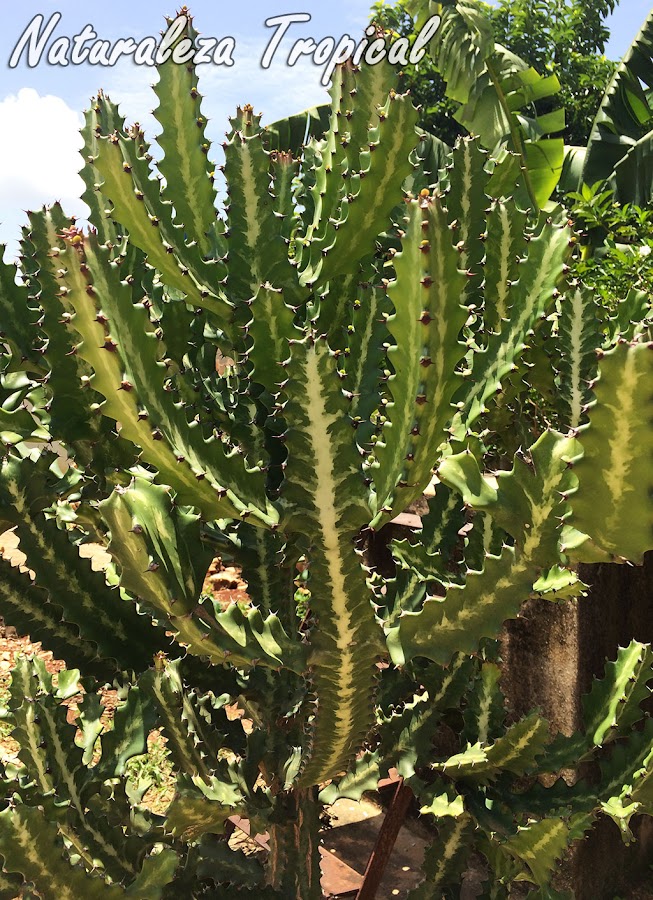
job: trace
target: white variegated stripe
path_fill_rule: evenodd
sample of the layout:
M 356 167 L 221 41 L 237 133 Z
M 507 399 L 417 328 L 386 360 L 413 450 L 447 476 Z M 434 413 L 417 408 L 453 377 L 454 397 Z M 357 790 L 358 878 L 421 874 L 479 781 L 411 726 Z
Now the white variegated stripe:
M 431 704 L 434 708 L 445 696 L 453 681 L 455 676 L 467 660 L 467 656 L 461 653 L 456 655 L 451 663 L 439 689 L 431 698 Z
M 388 190 L 394 178 L 397 167 L 404 162 L 406 141 L 405 132 L 405 114 L 394 123 L 393 139 L 391 143 L 383 143 L 377 154 L 372 154 L 372 163 L 368 171 L 367 178 L 371 177 L 371 173 L 374 168 L 373 159 L 380 158 L 379 154 L 383 153 L 382 177 L 379 182 L 373 198 L 367 198 L 366 211 L 366 217 L 368 221 L 383 221 L 383 214 L 388 204 Z M 401 111 L 408 111 L 408 106 L 402 106 Z M 393 103 L 400 103 L 398 99 Z
M 201 292 L 192 278 L 183 275 L 174 255 L 167 253 L 161 240 L 160 228 L 153 228 L 144 203 L 133 204 L 135 187 L 133 178 L 124 174 L 122 154 L 118 146 L 106 141 L 101 141 L 99 145 L 98 169 L 106 169 L 106 174 L 110 174 L 110 181 L 105 188 L 111 197 L 118 219 L 120 210 L 129 210 L 128 223 L 130 239 L 147 254 L 149 262 L 161 272 L 163 281 L 188 296 L 190 302 L 201 307 L 214 308 L 209 300 L 203 297 Z
M 604 535 L 618 535 L 620 530 L 620 522 L 624 514 L 624 506 L 627 501 L 627 496 L 635 490 L 630 473 L 640 451 L 635 436 L 641 412 L 637 407 L 639 381 L 641 374 L 638 369 L 638 355 L 633 351 L 626 353 L 620 379 L 614 395 L 614 402 L 605 404 L 613 416 L 612 439 L 606 442 L 605 453 L 607 458 L 602 466 L 604 483 L 609 495 L 609 501 L 606 505 L 607 516 L 602 531 Z
M 449 880 L 449 871 L 448 867 L 455 858 L 456 854 L 460 848 L 462 842 L 461 838 L 468 824 L 468 820 L 466 815 L 461 815 L 455 822 L 454 828 L 448 836 L 444 844 L 438 843 L 437 847 L 438 861 L 437 867 L 428 880 L 429 887 L 437 888 Z
M 544 832 L 543 836 L 532 845 L 524 847 L 520 845 L 519 854 L 525 858 L 537 861 L 543 855 L 542 851 L 555 841 L 562 833 L 567 834 L 568 827 L 563 819 L 552 822 L 546 819 L 546 828 L 544 828 L 545 822 L 538 823 L 535 827 L 541 826 Z M 518 839 L 525 834 L 526 828 L 518 833 Z
M 4 599 L 16 609 L 29 616 L 35 622 L 39 624 L 51 633 L 56 634 L 69 645 L 75 646 L 78 651 L 84 653 L 89 660 L 97 658 L 90 650 L 89 645 L 77 638 L 75 634 L 69 629 L 61 628 L 59 623 L 44 614 L 41 606 L 27 606 L 25 593 L 16 593 L 8 585 L 4 584 L 0 575 L 0 599 Z M 29 579 L 29 575 L 25 575 L 25 579 Z
M 496 294 L 495 298 L 498 330 L 500 330 L 502 320 L 508 318 L 508 299 L 510 291 L 509 279 L 510 275 L 510 250 L 512 242 L 511 223 L 507 205 L 501 202 L 498 206 L 499 212 L 499 221 L 501 228 L 501 240 L 499 252 L 500 264 L 499 277 L 495 286 Z
M 472 145 L 471 141 L 463 141 L 462 146 L 462 157 L 463 161 L 460 194 L 460 209 L 461 213 L 458 234 L 463 247 L 460 257 L 460 268 L 464 270 L 468 269 L 470 228 L 471 219 L 472 191 L 472 159 L 471 155 Z
M 217 518 L 228 513 L 228 508 L 233 503 L 238 510 L 242 507 L 232 491 L 228 491 L 228 503 L 220 500 L 216 495 L 216 490 L 225 487 L 212 472 L 208 473 L 210 477 L 202 481 L 197 480 L 197 473 L 206 471 L 206 465 L 198 465 L 196 454 L 192 456 L 196 466 L 195 472 L 187 459 L 180 464 L 167 441 L 154 441 L 148 421 L 138 420 L 139 412 L 133 392 L 118 389 L 124 375 L 121 362 L 114 353 L 94 349 L 102 347 L 106 338 L 103 326 L 96 321 L 95 306 L 88 303 L 85 278 L 80 271 L 74 250 L 68 250 L 69 269 L 63 284 L 71 290 L 70 297 L 76 312 L 72 324 L 83 340 L 77 351 L 92 365 L 94 373 L 92 385 L 106 400 L 101 411 L 121 424 L 121 433 L 142 449 L 144 458 L 163 472 L 163 477 L 175 478 L 170 482 L 177 491 L 181 482 L 207 518 Z M 120 336 L 136 367 L 141 371 L 140 351 L 131 339 L 133 329 L 122 327 Z M 99 261 L 94 272 L 98 292 L 110 290 Z M 202 429 L 191 425 L 185 431 L 185 440 L 176 450 L 186 450 L 187 436 L 195 431 L 199 439 Z M 150 391 L 147 400 L 155 399 L 162 391 Z M 87 256 L 93 260 L 92 249 L 87 247 Z M 182 432 L 176 424 L 174 433 L 178 436 Z M 253 506 L 249 510 L 257 515 Z
M 611 691 L 611 699 L 609 707 L 601 707 L 597 709 L 593 718 L 587 725 L 586 732 L 598 746 L 604 743 L 605 734 L 617 724 L 619 706 L 624 705 L 630 700 L 630 691 L 637 687 L 642 670 L 646 678 L 649 674 L 651 662 L 648 649 L 644 645 L 635 642 L 624 651 L 619 652 L 619 667 L 617 671 L 617 677 Z
M 97 869 L 97 860 L 88 850 L 81 839 L 79 835 L 75 832 L 73 828 L 63 823 L 56 823 L 60 834 L 70 843 L 74 849 L 84 861 L 89 872 Z
M 171 92 L 171 102 L 166 104 L 166 110 L 173 110 L 175 142 L 181 164 L 180 178 L 186 197 L 188 208 L 194 216 L 194 223 L 186 223 L 193 236 L 197 241 L 202 253 L 208 255 L 211 249 L 210 243 L 206 234 L 201 212 L 205 207 L 205 199 L 193 174 L 191 159 L 191 154 L 198 151 L 197 142 L 192 141 L 199 129 L 190 130 L 185 119 L 188 101 L 187 90 L 187 85 L 183 83 L 183 77 L 174 77 L 166 82 Z M 175 63 L 169 63 L 176 67 Z M 208 174 L 204 177 L 208 180 Z
M 542 729 L 542 721 L 535 716 L 529 729 L 523 733 L 519 740 L 514 744 L 509 744 L 508 741 L 509 734 L 498 742 L 499 747 L 503 749 L 491 755 L 491 761 L 492 765 L 498 768 L 503 768 L 511 761 L 519 758 L 522 752 L 530 746 L 531 741 Z M 496 748 L 496 743 L 492 749 Z
M 23 829 L 23 825 L 18 816 L 13 816 L 12 821 L 13 828 L 12 830 L 13 836 L 25 855 L 28 865 L 29 873 L 33 877 L 37 872 L 49 886 L 54 887 L 46 859 L 42 856 L 42 849 L 34 839 L 34 837 L 27 828 Z M 80 900 L 72 888 L 57 878 L 56 887 L 57 900 Z
M 250 284 L 253 288 L 252 294 L 262 280 L 259 266 L 261 253 L 266 251 L 260 246 L 261 226 L 264 216 L 262 210 L 259 210 L 259 204 L 262 199 L 259 195 L 256 183 L 256 169 L 252 156 L 252 146 L 246 138 L 240 145 L 241 171 L 241 188 L 243 195 L 243 208 L 246 212 L 247 218 L 243 236 L 250 252 L 249 262 L 251 267 Z
M 585 312 L 582 293 L 578 288 L 572 296 L 571 307 L 571 321 L 569 331 L 568 362 L 569 370 L 567 388 L 570 411 L 570 420 L 569 424 L 572 429 L 577 428 L 580 423 L 584 402 L 584 394 L 581 376 L 583 359 L 583 331 Z
M 486 554 L 490 551 L 494 534 L 494 524 L 491 515 L 485 514 L 483 520 L 483 547 Z
M 490 680 L 482 679 L 481 683 L 482 687 L 482 694 L 480 699 L 478 716 L 477 721 L 477 739 L 479 743 L 484 744 L 488 741 L 490 717 L 492 707 L 493 691 L 493 682 Z
M 352 112 L 354 116 L 360 116 L 362 109 L 367 110 L 370 114 L 365 125 L 368 130 L 376 123 L 372 117 L 376 114 L 378 120 L 378 107 L 384 105 L 388 97 L 390 80 L 387 73 L 387 64 L 382 63 L 371 66 L 367 65 L 357 73 L 356 82 L 356 100 Z M 360 148 L 353 148 L 355 152 Z
M 533 569 L 533 556 L 540 547 L 542 527 L 550 518 L 559 505 L 560 499 L 557 489 L 561 480 L 561 472 L 553 469 L 545 480 L 541 490 L 542 502 L 538 504 L 531 503 L 531 522 L 520 552 L 515 557 L 512 548 L 504 549 L 503 554 L 514 557 L 508 573 L 497 580 L 492 591 L 484 593 L 483 606 L 488 607 L 498 603 L 498 599 L 503 591 L 513 590 L 517 580 Z M 438 629 L 449 627 L 458 630 L 462 629 L 468 621 L 472 621 L 478 617 L 479 611 L 477 604 L 467 604 L 457 611 L 453 619 L 449 618 L 445 611 Z
M 348 594 L 345 579 L 345 561 L 341 552 L 348 540 L 348 535 L 343 535 L 339 526 L 339 515 L 335 500 L 340 494 L 340 480 L 335 471 L 335 461 L 329 428 L 339 419 L 339 415 L 328 412 L 319 366 L 319 353 L 329 353 L 325 346 L 319 352 L 317 346 L 307 350 L 305 373 L 307 432 L 313 452 L 315 467 L 313 501 L 321 528 L 324 545 L 324 556 L 328 571 L 328 588 L 332 607 L 326 614 L 335 632 L 335 642 L 340 655 L 338 671 L 329 673 L 329 677 L 338 689 L 340 700 L 336 713 L 336 733 L 331 736 L 330 752 L 324 761 L 325 770 L 331 769 L 349 749 L 352 734 L 358 729 L 353 713 L 353 702 L 359 694 L 355 685 L 356 661 L 352 638 L 355 623 L 348 604 Z
M 499 599 L 502 592 L 514 588 L 514 583 L 517 577 L 530 568 L 520 556 L 517 560 L 513 559 L 507 574 L 496 581 L 493 590 L 484 592 L 482 606 L 486 608 L 499 604 Z M 460 608 L 451 611 L 451 616 L 444 600 L 443 605 L 444 611 L 437 630 L 442 633 L 448 628 L 458 632 L 464 629 L 467 623 L 475 621 L 478 617 L 480 611 L 478 603 L 472 604 L 467 603 Z M 503 556 L 511 557 L 515 554 L 512 548 L 505 548 Z M 451 593 L 464 589 L 453 587 Z M 483 577 L 481 572 L 477 577 Z
M 164 469 L 171 465 L 175 465 L 179 477 L 195 492 L 201 489 L 191 467 L 195 466 L 198 472 L 204 470 L 192 448 L 186 448 L 189 432 L 187 428 L 183 441 L 177 417 L 170 418 L 169 412 L 158 399 L 159 391 L 154 390 L 142 360 L 142 355 L 139 345 L 142 340 L 155 340 L 154 336 L 141 334 L 138 342 L 133 329 L 120 327 L 120 353 L 129 363 L 133 377 L 141 389 L 148 406 L 168 427 L 169 435 L 175 449 L 189 450 L 188 465 L 178 465 L 173 452 L 161 441 L 154 441 L 147 421 L 138 421 L 138 412 L 135 401 L 130 392 L 118 390 L 122 374 L 117 371 L 115 355 L 109 352 L 89 353 L 89 360 L 95 372 L 94 381 L 101 393 L 106 396 L 112 416 L 120 422 L 129 439 L 151 452 L 155 459 Z M 90 345 L 93 338 L 90 331 L 95 322 L 94 311 L 89 307 L 87 311 L 82 303 L 75 303 L 76 316 L 72 323 L 78 328 L 86 344 Z M 102 268 L 98 264 L 94 272 L 94 281 L 98 295 L 103 296 L 112 289 L 104 277 Z M 86 283 L 80 272 L 70 273 L 70 280 L 82 296 Z M 100 390 L 100 383 L 104 385 L 112 384 L 116 386 L 113 392 Z M 95 329 L 98 334 L 96 340 L 104 341 L 102 325 Z
M 444 539 L 447 527 L 448 527 L 453 513 L 457 511 L 460 503 L 460 498 L 453 490 L 449 494 L 446 504 L 442 512 L 441 520 L 438 526 L 434 531 L 433 537 L 431 541 L 432 548 L 437 548 Z
M 79 815 L 83 828 L 94 840 L 98 848 L 108 856 L 114 859 L 125 872 L 135 875 L 137 871 L 129 861 L 121 857 L 113 846 L 107 842 L 105 836 L 94 827 L 87 818 L 75 780 L 73 771 L 70 767 L 67 753 L 61 742 L 55 719 L 51 710 L 44 703 L 40 707 L 41 716 L 47 721 L 50 739 L 49 752 L 53 752 L 62 778 L 67 790 L 71 802 Z
M 601 784 L 602 796 L 609 797 L 622 794 L 625 785 L 633 785 L 633 773 L 640 772 L 645 767 L 650 768 L 653 763 L 653 752 L 650 744 L 644 743 L 638 746 L 636 751 L 631 749 L 618 771 L 614 771 L 609 782 Z
M 415 590 L 416 590 L 419 585 L 425 583 L 423 578 L 418 572 L 411 572 L 410 579 L 403 593 L 403 600 L 411 599 Z

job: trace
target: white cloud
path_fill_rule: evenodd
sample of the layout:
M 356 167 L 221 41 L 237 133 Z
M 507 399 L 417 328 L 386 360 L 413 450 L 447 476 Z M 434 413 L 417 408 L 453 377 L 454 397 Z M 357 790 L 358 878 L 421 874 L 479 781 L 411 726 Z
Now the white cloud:
M 20 227 L 26 223 L 25 210 L 38 208 L 59 199 L 67 213 L 83 217 L 86 207 L 79 199 L 84 185 L 78 173 L 81 163 L 79 152 L 82 142 L 79 132 L 83 119 L 66 104 L 62 98 L 52 95 L 40 96 L 33 88 L 21 88 L 17 95 L 10 95 L 0 102 L 0 132 L 2 136 L 0 176 L 0 242 L 10 242 L 11 250 L 15 250 L 15 241 L 20 237 Z

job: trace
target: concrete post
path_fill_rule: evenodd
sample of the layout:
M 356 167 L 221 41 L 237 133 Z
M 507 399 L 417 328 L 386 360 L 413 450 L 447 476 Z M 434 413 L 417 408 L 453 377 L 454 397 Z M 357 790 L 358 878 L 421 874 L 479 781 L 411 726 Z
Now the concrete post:
M 571 734 L 580 724 L 581 696 L 589 690 L 593 677 L 602 675 L 606 659 L 614 659 L 618 648 L 634 639 L 653 643 L 653 553 L 648 553 L 643 566 L 607 564 L 581 566 L 579 575 L 589 587 L 588 597 L 576 603 L 554 604 L 544 600 L 531 600 L 525 605 L 522 617 L 507 624 L 502 639 L 504 677 L 502 683 L 512 709 L 521 715 L 538 706 L 555 731 Z M 573 890 L 577 900 L 612 900 L 616 896 L 653 898 L 653 892 L 633 894 L 637 886 L 653 884 L 653 817 L 639 817 L 633 828 L 638 840 L 628 848 L 623 844 L 617 827 L 608 819 L 601 820 L 588 836 L 574 846 L 559 870 L 559 886 Z

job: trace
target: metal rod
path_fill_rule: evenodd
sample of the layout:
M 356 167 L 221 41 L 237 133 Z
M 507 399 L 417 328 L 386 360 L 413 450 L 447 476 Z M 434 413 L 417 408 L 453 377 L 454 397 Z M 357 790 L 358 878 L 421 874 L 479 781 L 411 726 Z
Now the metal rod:
M 413 796 L 412 790 L 401 779 L 398 784 L 389 808 L 385 816 L 374 847 L 370 856 L 364 876 L 362 885 L 357 895 L 357 900 L 374 900 L 396 841 L 398 834 L 405 819 Z

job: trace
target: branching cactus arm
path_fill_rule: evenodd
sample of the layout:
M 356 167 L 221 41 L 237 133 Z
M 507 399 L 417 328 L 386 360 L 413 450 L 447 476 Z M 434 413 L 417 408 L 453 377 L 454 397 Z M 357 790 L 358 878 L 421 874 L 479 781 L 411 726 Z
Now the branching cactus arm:
M 627 559 L 640 563 L 644 552 L 651 548 L 653 531 L 653 504 L 651 500 L 651 461 L 653 457 L 653 429 L 651 425 L 653 370 L 653 345 L 645 343 L 621 343 L 601 356 L 599 366 L 599 379 L 594 386 L 595 402 L 588 407 L 590 422 L 578 435 L 584 452 L 575 465 L 579 485 L 578 493 L 571 498 L 572 514 L 568 524 L 587 535 L 616 561 Z M 573 551 L 576 559 L 584 559 L 584 545 Z
M 308 563 L 311 609 L 318 622 L 312 633 L 309 663 L 313 665 L 313 678 L 318 697 L 313 755 L 302 777 L 305 784 L 318 783 L 344 769 L 360 739 L 371 724 L 374 663 L 380 651 L 380 631 L 377 626 L 360 558 L 354 547 L 354 539 L 369 517 L 359 455 L 348 411 L 348 400 L 341 391 L 334 357 L 324 339 L 310 337 L 293 345 L 287 372 L 285 412 L 289 426 L 286 438 L 288 457 L 286 481 L 280 498 L 284 509 L 283 523 L 289 532 L 304 535 Z
M 377 512 L 373 524 L 389 519 L 419 496 L 430 479 L 436 449 L 444 435 L 444 427 L 451 417 L 451 400 L 460 382 L 455 370 L 465 353 L 465 346 L 458 342 L 468 312 L 459 304 L 465 290 L 465 275 L 458 270 L 458 254 L 452 243 L 452 235 L 440 198 L 426 195 L 407 204 L 407 221 L 402 251 L 394 260 L 397 279 L 388 288 L 396 312 L 388 320 L 388 328 L 396 343 L 388 354 L 395 373 L 388 384 L 392 398 L 386 409 L 387 420 L 374 453 L 376 461 L 372 468 Z
M 194 655 L 208 657 L 215 666 L 227 661 L 244 667 L 259 663 L 277 668 L 285 664 L 302 673 L 304 663 L 302 648 L 288 637 L 276 616 L 268 615 L 265 619 L 256 607 L 243 612 L 236 603 L 222 613 L 213 602 L 200 600 L 202 581 L 210 560 L 196 549 L 200 544 L 199 518 L 174 505 L 168 490 L 139 479 L 128 490 L 116 492 L 99 506 L 112 534 L 108 547 L 120 567 L 122 583 L 146 604 L 156 618 L 161 618 Z
M 198 90 L 198 79 L 195 63 L 177 64 L 171 57 L 158 68 L 159 81 L 153 87 L 160 104 L 153 114 L 163 129 L 156 140 L 165 154 L 157 166 L 166 183 L 162 191 L 163 199 L 172 204 L 177 222 L 183 225 L 186 242 L 196 244 L 203 257 L 212 257 L 217 218 L 215 181 L 215 167 L 209 156 L 210 144 L 206 135 L 206 120 L 201 110 L 202 98 Z M 177 43 L 185 39 L 191 42 L 189 52 L 196 47 L 196 34 L 189 15 L 184 30 L 180 33 Z M 110 129 L 103 129 L 104 134 L 119 130 L 117 125 Z
M 151 331 L 145 306 L 134 307 L 128 286 L 122 281 L 116 263 L 109 260 L 106 252 L 89 237 L 83 247 L 69 242 L 59 249 L 58 259 L 61 290 L 75 314 L 70 327 L 83 338 L 78 351 L 93 368 L 93 385 L 106 399 L 102 412 L 120 422 L 125 436 L 141 447 L 144 458 L 165 473 L 164 477 L 188 503 L 197 503 L 199 494 L 205 498 L 202 504 L 207 518 L 255 511 L 255 505 L 239 499 L 231 486 L 239 481 L 244 493 L 265 503 L 262 475 L 247 471 L 244 458 L 217 438 L 205 442 L 200 428 L 187 424 L 184 411 L 173 404 L 165 390 L 165 366 L 159 362 L 156 336 Z M 274 512 L 270 508 L 262 517 L 269 522 L 274 520 Z
M 183 227 L 174 223 L 172 205 L 161 197 L 160 184 L 151 178 L 148 159 L 141 154 L 141 133 L 134 129 L 126 134 L 117 132 L 98 141 L 98 155 L 94 163 L 103 180 L 101 187 L 102 192 L 113 204 L 111 215 L 129 232 L 130 240 L 146 254 L 149 264 L 156 268 L 165 284 L 182 292 L 193 305 L 210 309 L 226 327 L 231 319 L 231 307 L 217 285 L 226 273 L 223 263 L 216 261 L 205 262 L 197 244 L 186 245 Z
M 482 637 L 495 637 L 503 621 L 517 615 L 525 597 L 529 594 L 543 567 L 553 559 L 560 559 L 559 543 L 562 517 L 566 510 L 563 498 L 573 487 L 574 477 L 568 465 L 579 449 L 575 440 L 548 432 L 530 449 L 527 459 L 516 459 L 513 471 L 502 474 L 497 487 L 483 477 L 473 456 L 465 453 L 449 458 L 439 467 L 440 479 L 461 492 L 464 500 L 475 508 L 491 511 L 495 521 L 514 537 L 515 546 L 506 546 L 499 557 L 488 556 L 483 572 L 468 572 L 464 585 L 450 585 L 445 598 L 428 598 L 420 612 L 407 613 L 388 631 L 388 645 L 393 658 L 399 665 L 420 654 L 445 664 L 456 649 L 472 653 Z

